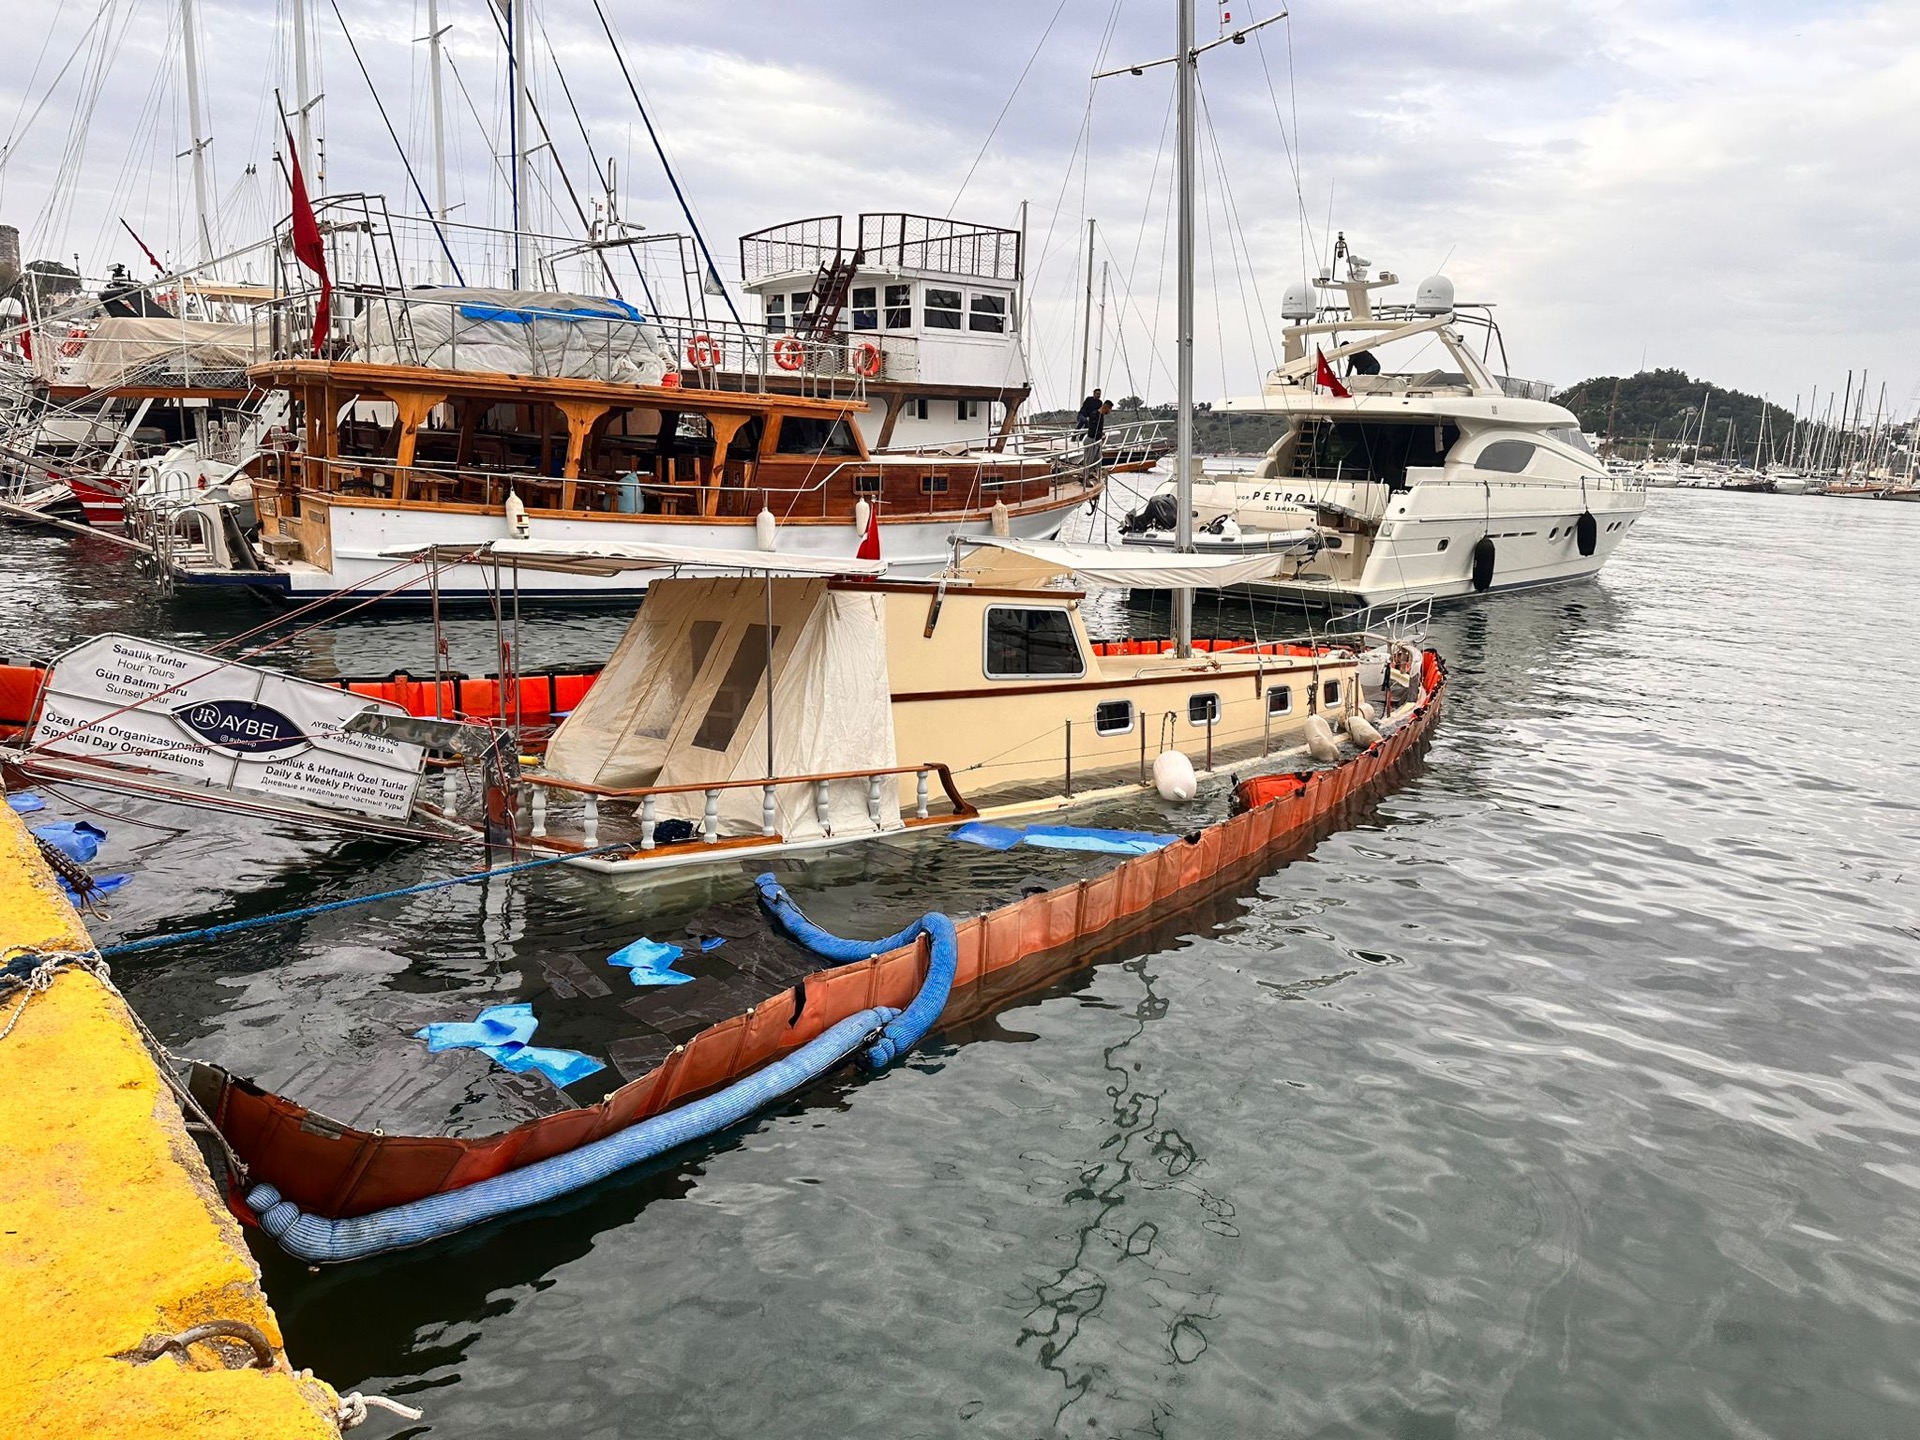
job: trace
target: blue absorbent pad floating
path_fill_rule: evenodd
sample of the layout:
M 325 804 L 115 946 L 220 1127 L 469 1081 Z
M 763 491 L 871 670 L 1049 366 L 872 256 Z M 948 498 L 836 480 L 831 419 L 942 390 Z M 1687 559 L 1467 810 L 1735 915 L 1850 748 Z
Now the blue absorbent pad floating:
M 128 873 L 94 877 L 93 899 L 111 893 L 130 882 L 133 876 Z M 70 901 L 76 904 L 81 904 L 83 898 L 64 876 L 58 878 L 61 886 Z
M 578 1052 L 519 1044 L 484 1046 L 480 1049 L 497 1063 L 516 1074 L 538 1069 L 558 1086 L 565 1087 L 604 1069 L 604 1063 Z
M 951 838 L 997 851 L 1009 850 L 1020 844 L 1025 837 L 1021 829 L 996 826 L 980 822 L 969 822 L 951 832 Z
M 1174 835 L 1077 827 L 1052 827 L 1036 826 L 1028 829 L 1025 838 L 1027 844 L 1041 848 L 1134 856 L 1150 853 L 1173 843 L 1178 837 Z
M 38 812 L 45 808 L 45 802 L 40 796 L 27 792 L 7 794 L 6 802 L 15 813 L 26 814 Z
M 711 935 L 700 938 L 699 947 L 702 952 L 708 952 L 718 948 L 725 943 L 725 936 Z
M 442 1022 L 428 1025 L 415 1033 L 415 1037 L 426 1040 L 431 1054 L 454 1048 L 482 1048 L 512 1044 L 524 1045 L 533 1035 L 538 1023 L 530 1003 L 518 1003 L 492 1007 L 483 1011 L 474 1022 Z
M 93 861 L 106 837 L 106 832 L 85 821 L 62 821 L 33 826 L 32 834 L 52 845 L 73 861 L 83 865 Z
M 515 1074 L 537 1069 L 559 1086 L 570 1085 L 605 1068 L 604 1064 L 579 1052 L 527 1045 L 538 1024 L 530 1003 L 522 1002 L 486 1008 L 473 1022 L 435 1022 L 415 1032 L 415 1037 L 426 1040 L 431 1054 L 454 1048 L 474 1048 Z
M 679 946 L 642 937 L 608 957 L 608 964 L 629 969 L 631 981 L 635 986 L 654 985 L 675 985 L 689 982 L 695 977 L 672 970 L 671 966 L 685 954 Z

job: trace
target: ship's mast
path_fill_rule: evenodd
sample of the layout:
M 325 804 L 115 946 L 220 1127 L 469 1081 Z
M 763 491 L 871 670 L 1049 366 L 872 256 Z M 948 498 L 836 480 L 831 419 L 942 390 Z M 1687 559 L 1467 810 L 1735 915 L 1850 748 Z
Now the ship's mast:
M 533 288 L 533 246 L 526 226 L 532 197 L 528 103 L 530 36 L 530 0 L 509 0 L 506 6 L 509 27 L 513 146 L 512 169 L 512 213 L 514 233 L 514 288 Z
M 447 29 L 439 24 L 438 0 L 427 0 L 427 42 L 429 46 L 429 96 L 431 111 L 435 187 L 434 196 L 435 218 L 443 224 L 448 219 L 445 143 L 442 80 L 442 38 Z M 444 278 L 444 257 L 441 263 Z
M 214 259 L 215 251 L 210 226 L 205 151 L 210 142 L 203 129 L 196 27 L 192 0 L 179 0 L 191 148 L 190 152 L 195 200 L 195 224 L 200 263 L 204 264 Z
M 320 192 L 321 180 L 315 165 L 312 119 L 311 115 L 314 99 L 311 92 L 308 57 L 309 34 L 304 0 L 291 0 L 292 48 L 293 55 L 296 127 L 295 136 L 296 153 L 303 176 L 313 196 Z
M 1192 517 L 1194 277 L 1194 89 L 1195 69 L 1193 0 L 1176 0 L 1176 104 L 1177 124 L 1176 163 L 1177 227 L 1176 410 L 1176 551 L 1186 555 L 1194 552 Z M 1172 593 L 1176 654 L 1184 658 L 1192 655 L 1193 590 L 1181 587 Z

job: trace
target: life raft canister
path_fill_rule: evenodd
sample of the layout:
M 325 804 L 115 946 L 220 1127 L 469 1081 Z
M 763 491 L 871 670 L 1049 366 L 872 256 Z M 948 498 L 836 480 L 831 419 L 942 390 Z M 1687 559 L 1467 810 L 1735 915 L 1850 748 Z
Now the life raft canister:
M 853 351 L 851 367 L 856 374 L 867 379 L 876 378 L 880 373 L 883 363 L 883 354 L 879 347 L 871 342 L 863 342 Z
M 1471 587 L 1478 592 L 1485 592 L 1490 586 L 1494 572 L 1496 547 L 1492 537 L 1488 535 L 1481 538 L 1473 548 L 1471 555 Z
M 717 343 L 711 336 L 704 334 L 697 334 L 689 343 L 686 350 L 686 357 L 689 364 L 697 369 L 710 369 L 717 368 L 721 359 L 721 350 Z
M 789 371 L 796 371 L 802 368 L 805 360 L 805 352 L 801 341 L 794 335 L 783 335 L 774 342 L 772 349 L 773 359 L 779 368 Z

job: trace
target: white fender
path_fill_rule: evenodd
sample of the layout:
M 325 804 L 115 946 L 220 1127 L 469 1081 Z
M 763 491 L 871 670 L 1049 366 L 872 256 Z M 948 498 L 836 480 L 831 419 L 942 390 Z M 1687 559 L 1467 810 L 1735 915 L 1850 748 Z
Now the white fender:
M 1197 792 L 1197 778 L 1192 764 L 1188 757 L 1176 750 L 1167 750 L 1158 755 L 1153 762 L 1152 777 L 1157 792 L 1167 801 L 1182 802 L 1192 799 Z
M 1381 740 L 1381 733 L 1366 717 L 1356 714 L 1347 718 L 1346 728 L 1349 735 L 1362 749 L 1369 748 Z
M 1323 762 L 1334 762 L 1340 758 L 1340 747 L 1326 719 L 1318 714 L 1308 718 L 1303 728 L 1304 737 L 1312 759 Z
M 771 511 L 763 506 L 756 516 L 754 522 L 756 546 L 761 552 L 774 552 L 777 547 L 777 526 L 775 518 Z

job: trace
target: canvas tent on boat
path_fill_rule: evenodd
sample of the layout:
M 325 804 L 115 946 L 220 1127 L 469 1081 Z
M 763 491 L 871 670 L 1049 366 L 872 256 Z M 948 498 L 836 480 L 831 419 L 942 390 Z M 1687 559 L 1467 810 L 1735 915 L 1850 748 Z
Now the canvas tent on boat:
M 449 287 L 425 287 L 371 300 L 355 322 L 356 358 L 370 363 L 654 385 L 677 364 L 660 328 L 633 306 L 621 300 L 553 292 Z
M 882 596 L 815 577 L 761 575 L 657 580 L 596 683 L 551 739 L 545 772 L 558 779 L 610 789 L 741 784 L 719 792 L 722 833 L 761 834 L 765 791 L 757 782 L 768 778 L 883 770 L 896 765 Z M 867 782 L 859 778 L 829 782 L 826 824 L 821 824 L 814 785 L 783 784 L 774 790 L 776 829 L 790 841 L 874 828 Z M 657 798 L 657 817 L 701 821 L 706 795 L 697 789 Z M 897 785 L 880 785 L 881 829 L 900 824 Z M 766 679 L 770 668 L 773 677 L 771 714 Z

